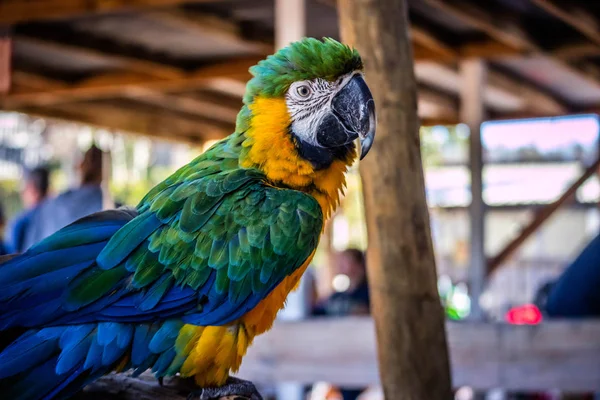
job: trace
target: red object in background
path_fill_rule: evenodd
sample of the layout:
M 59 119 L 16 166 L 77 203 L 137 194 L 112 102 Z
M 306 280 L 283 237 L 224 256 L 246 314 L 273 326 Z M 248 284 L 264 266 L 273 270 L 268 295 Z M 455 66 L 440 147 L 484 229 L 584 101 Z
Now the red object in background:
M 530 325 L 534 325 L 539 324 L 542 320 L 542 315 L 538 307 L 532 304 L 520 306 L 512 308 L 508 311 L 505 317 L 508 323 L 522 325 L 526 324 Z

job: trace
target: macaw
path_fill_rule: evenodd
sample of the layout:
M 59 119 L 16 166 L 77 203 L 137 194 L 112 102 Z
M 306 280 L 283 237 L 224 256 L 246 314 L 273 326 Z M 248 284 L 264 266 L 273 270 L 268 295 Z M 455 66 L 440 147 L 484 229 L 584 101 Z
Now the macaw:
M 195 379 L 201 399 L 248 392 L 258 398 L 252 384 L 229 376 L 238 370 L 246 350 L 255 337 L 271 327 L 289 292 L 294 288 L 313 257 L 324 223 L 338 204 L 345 182 L 344 174 L 359 155 L 364 158 L 373 143 L 376 124 L 374 102 L 363 76 L 361 59 L 357 51 L 334 40 L 307 38 L 287 46 L 253 67 L 234 132 L 152 189 L 136 207 L 103 211 L 78 220 L 0 266 L 0 391 L 2 399 L 66 399 L 90 382 L 110 372 L 132 370 L 136 375 L 150 368 L 158 378 L 176 375 Z

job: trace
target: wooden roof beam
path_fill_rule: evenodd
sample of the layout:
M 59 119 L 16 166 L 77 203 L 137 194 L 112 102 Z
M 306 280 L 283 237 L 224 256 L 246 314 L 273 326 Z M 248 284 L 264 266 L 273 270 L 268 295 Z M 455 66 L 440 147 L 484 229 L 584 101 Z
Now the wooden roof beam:
M 35 44 L 61 51 L 67 53 L 74 53 L 102 58 L 113 61 L 121 65 L 125 69 L 153 76 L 165 78 L 179 78 L 184 76 L 184 72 L 177 68 L 154 62 L 128 56 L 113 54 L 96 49 L 72 44 L 68 44 L 51 40 L 45 38 L 20 35 L 16 35 L 15 39 L 20 42 Z
M 555 115 L 568 114 L 570 109 L 556 99 L 525 82 L 519 81 L 497 71 L 488 71 L 488 84 L 490 89 L 500 90 L 504 90 L 521 98 L 524 102 L 524 110 L 534 111 L 538 115 L 546 115 L 550 116 Z
M 135 88 L 128 91 L 125 96 L 130 99 L 153 105 L 176 112 L 203 117 L 207 117 L 224 122 L 231 123 L 235 122 L 239 109 L 220 104 L 214 99 L 197 93 L 194 98 L 188 97 L 179 94 L 177 95 L 163 93 L 156 90 L 143 88 Z
M 593 43 L 586 42 L 582 43 L 576 43 L 565 45 L 556 48 L 551 52 L 554 56 L 562 60 L 569 61 L 573 61 L 583 59 L 589 57 L 600 57 L 600 46 Z
M 163 93 L 156 90 L 140 87 L 138 88 L 131 88 L 124 93 L 124 97 L 143 103 L 161 107 L 165 109 L 181 113 L 204 118 L 209 118 L 227 123 L 233 123 L 236 119 L 239 108 L 237 104 L 233 106 L 232 102 L 225 102 L 217 97 L 203 94 L 197 94 L 193 97 L 188 97 L 181 94 L 175 95 Z M 15 71 L 16 83 L 19 88 L 42 90 L 63 89 L 69 86 L 63 82 L 49 79 L 33 74 L 20 71 Z
M 547 13 L 560 20 L 582 34 L 589 41 L 599 47 L 600 47 L 600 22 L 590 13 L 584 10 L 571 7 L 569 9 L 555 1 L 551 0 L 532 0 L 532 2 Z
M 438 56 L 440 61 L 445 60 L 451 61 L 452 60 L 456 60 L 459 56 L 458 51 L 448 45 L 431 33 L 424 29 L 412 24 L 409 32 L 414 44 L 430 50 L 434 54 Z
M 525 31 L 512 20 L 500 19 L 491 15 L 485 10 L 481 9 L 474 5 L 463 1 L 462 2 L 438 0 L 424 0 L 425 2 L 446 14 L 450 15 L 471 27 L 486 33 L 497 42 L 502 43 L 516 50 L 525 51 L 534 51 L 538 48 L 527 37 Z
M 251 77 L 247 69 L 257 63 L 262 58 L 250 57 L 212 64 L 200 68 L 195 71 L 180 77 L 172 78 L 151 77 L 134 73 L 115 73 L 107 74 L 88 79 L 78 83 L 50 89 L 23 89 L 10 93 L 3 98 L 2 105 L 12 107 L 34 105 L 41 106 L 83 100 L 118 97 L 126 95 L 128 91 L 144 88 L 165 91 L 190 90 L 203 87 L 216 79 L 231 79 L 239 81 L 246 81 Z
M 2 0 L 0 3 L 0 24 L 6 24 L 10 25 L 24 22 L 71 18 L 93 14 L 102 14 L 133 11 L 143 9 L 166 7 L 171 7 L 186 3 L 202 3 L 215 2 L 215 0 L 113 0 L 109 1 L 103 0 L 30 0 L 26 1 L 20 0 Z
M 82 103 L 65 104 L 48 107 L 25 107 L 11 109 L 15 111 L 51 118 L 73 121 L 105 128 L 166 139 L 188 142 L 201 143 L 207 140 L 220 139 L 233 132 L 233 124 L 217 126 L 203 121 L 180 117 L 168 112 L 152 112 L 144 110 L 137 110 L 104 104 Z
M 178 29 L 186 29 L 194 31 L 203 36 L 208 36 L 218 38 L 232 42 L 236 42 L 244 46 L 251 52 L 255 54 L 266 55 L 271 54 L 274 49 L 273 44 L 265 41 L 254 40 L 243 37 L 239 25 L 223 18 L 211 15 L 195 12 L 184 11 L 175 9 L 146 12 L 142 15 L 147 18 L 151 18 L 170 25 Z
M 438 10 L 454 17 L 471 27 L 485 33 L 491 38 L 518 51 L 545 56 L 553 59 L 556 63 L 587 80 L 596 84 L 600 84 L 600 68 L 590 64 L 583 66 L 573 64 L 558 58 L 553 54 L 542 49 L 529 38 L 524 27 L 520 26 L 515 20 L 509 19 L 500 19 L 490 14 L 488 11 L 473 3 L 468 3 L 464 1 L 459 2 L 455 0 L 422 0 Z
M 418 114 L 421 119 L 430 121 L 434 120 L 441 121 L 458 121 L 458 105 L 456 99 L 432 89 L 424 87 L 420 87 L 418 91 Z

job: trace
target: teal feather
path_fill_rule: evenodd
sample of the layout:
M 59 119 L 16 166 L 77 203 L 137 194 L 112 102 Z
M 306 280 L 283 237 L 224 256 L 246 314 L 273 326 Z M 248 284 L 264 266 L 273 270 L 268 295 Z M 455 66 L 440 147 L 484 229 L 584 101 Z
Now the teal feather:
M 229 251 L 228 253 L 229 246 L 228 242 L 220 240 L 213 240 L 212 245 L 208 262 L 209 267 L 216 269 L 220 269 L 224 267 L 227 263 L 229 258 Z
M 176 355 L 175 351 L 171 348 L 161 353 L 151 370 L 158 376 L 164 376 L 169 367 L 173 361 Z
M 229 284 L 230 280 L 228 277 L 228 273 L 227 269 L 223 268 L 217 271 L 215 285 L 215 289 L 216 293 L 221 294 L 227 291 L 229 287 Z
M 159 330 L 155 333 L 148 346 L 149 350 L 155 353 L 160 353 L 165 351 L 173 345 L 172 341 L 177 338 L 179 332 L 183 326 L 183 323 L 179 320 L 170 320 L 163 323 Z
M 121 265 L 113 269 L 105 270 L 96 268 L 85 272 L 73 280 L 69 289 L 66 293 L 65 303 L 63 307 L 68 310 L 76 310 L 101 298 L 120 284 L 123 284 L 123 279 L 129 274 L 124 265 Z
M 165 274 L 151 286 L 140 300 L 139 304 L 136 304 L 138 308 L 143 311 L 147 311 L 153 309 L 160 301 L 169 289 L 173 286 L 174 280 L 171 276 Z

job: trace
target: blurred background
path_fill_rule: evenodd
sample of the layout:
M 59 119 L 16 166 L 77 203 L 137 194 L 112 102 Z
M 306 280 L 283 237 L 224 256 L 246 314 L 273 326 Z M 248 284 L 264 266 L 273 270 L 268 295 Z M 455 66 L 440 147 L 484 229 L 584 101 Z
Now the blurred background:
M 450 320 L 476 319 L 489 322 L 538 324 L 545 313 L 540 303 L 545 285 L 554 283 L 600 231 L 600 184 L 597 173 L 600 125 L 600 4 L 588 1 L 499 0 L 473 1 L 409 0 L 411 32 L 419 94 L 417 107 L 422 121 L 421 146 L 433 241 L 436 253 L 440 297 Z M 149 189 L 234 130 L 249 67 L 275 49 L 303 36 L 339 38 L 335 0 L 272 0 L 172 1 L 139 2 L 115 1 L 104 7 L 56 6 L 60 0 L 48 0 L 47 4 L 10 0 L 0 3 L 0 150 L 0 196 L 5 252 L 15 247 L 16 221 L 41 203 L 84 186 L 86 154 L 96 154 L 102 206 L 135 205 Z M 348 173 L 348 188 L 340 208 L 328 225 L 311 269 L 281 319 L 294 319 L 321 316 L 367 315 L 370 309 L 363 253 L 368 247 L 358 165 Z M 344 390 L 332 385 L 300 385 L 272 384 L 263 390 L 281 398 L 356 399 L 364 388 Z M 502 390 L 486 394 L 491 398 L 560 398 L 560 392 L 528 393 Z M 48 170 L 48 193 L 30 195 L 38 170 Z M 468 388 L 457 388 L 457 398 L 466 399 L 478 395 Z M 362 399 L 381 397 L 376 387 Z M 526 235 L 521 232 L 533 221 L 540 222 Z

